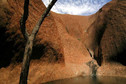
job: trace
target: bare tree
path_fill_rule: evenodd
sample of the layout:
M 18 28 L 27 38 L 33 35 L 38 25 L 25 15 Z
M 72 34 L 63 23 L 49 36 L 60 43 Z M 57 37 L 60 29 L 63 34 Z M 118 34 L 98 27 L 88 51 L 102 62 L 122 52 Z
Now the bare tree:
M 24 54 L 23 62 L 21 71 L 19 84 L 27 84 L 27 79 L 29 70 L 30 60 L 30 59 L 32 52 L 33 43 L 35 39 L 36 35 L 38 32 L 40 28 L 40 27 L 44 20 L 47 15 L 53 6 L 56 2 L 58 0 L 52 0 L 51 3 L 50 3 L 45 11 L 41 16 L 35 27 L 34 27 L 32 32 L 30 35 L 27 31 L 26 26 L 26 20 L 28 19 L 29 13 L 29 0 L 25 0 L 24 3 L 24 12 L 22 16 L 20 21 L 20 25 L 21 31 L 23 35 L 26 40 L 26 44 Z

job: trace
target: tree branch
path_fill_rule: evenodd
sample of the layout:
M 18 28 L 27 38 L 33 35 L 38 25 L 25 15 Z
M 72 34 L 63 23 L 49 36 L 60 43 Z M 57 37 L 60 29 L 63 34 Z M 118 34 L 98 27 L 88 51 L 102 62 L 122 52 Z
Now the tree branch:
M 56 2 L 58 0 L 52 0 L 50 4 L 48 6 L 44 13 L 43 13 L 35 27 L 34 27 L 31 35 L 33 35 L 35 37 L 39 30 L 41 25 L 43 22 L 45 18 L 48 14 L 51 9 Z
M 28 19 L 29 11 L 28 7 L 29 5 L 29 0 L 25 0 L 24 7 L 24 12 L 22 16 L 20 21 L 20 25 L 21 31 L 25 39 L 28 39 L 29 34 L 26 29 L 26 20 Z

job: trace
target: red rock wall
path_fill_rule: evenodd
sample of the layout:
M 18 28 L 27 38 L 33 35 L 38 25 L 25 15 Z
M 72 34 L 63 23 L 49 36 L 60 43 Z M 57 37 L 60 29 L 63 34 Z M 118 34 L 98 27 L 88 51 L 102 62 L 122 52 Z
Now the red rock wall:
M 95 58 L 98 62 L 101 66 L 101 64 L 103 61 L 106 62 L 108 61 L 113 62 L 118 62 L 125 65 L 126 64 L 125 59 L 126 61 L 125 54 L 126 56 L 125 51 L 126 50 L 124 46 L 126 45 L 126 42 L 125 37 L 126 39 L 125 27 L 126 23 L 125 18 L 126 18 L 125 14 L 126 14 L 125 10 L 126 4 L 125 6 L 126 1 L 118 0 L 114 0 L 107 4 L 96 13 L 93 17 L 95 17 L 96 18 L 94 22 L 88 27 L 88 31 L 85 34 L 86 37 L 83 39 L 85 39 L 84 43 L 85 42 L 86 47 L 90 49 L 90 50 L 94 52 Z
M 126 0 L 113 0 L 102 8 L 95 14 L 87 17 L 85 16 L 63 15 L 57 14 L 51 12 L 51 15 L 46 18 L 38 33 L 35 41 L 35 45 L 33 51 L 33 59 L 39 59 L 31 61 L 30 70 L 28 81 L 31 84 L 37 83 L 41 83 L 53 80 L 67 78 L 76 76 L 81 75 L 85 76 L 90 74 L 90 69 L 87 65 L 92 59 L 87 49 L 87 48 L 94 52 L 95 58 L 100 66 L 99 66 L 98 70 L 96 74 L 98 75 L 115 76 L 121 76 L 126 77 L 126 70 L 125 66 L 126 62 L 126 52 L 125 54 L 126 48 L 125 49 L 126 41 L 126 27 L 125 29 L 126 23 Z M 23 54 L 25 45 L 25 41 L 20 31 L 19 25 L 19 21 L 23 10 L 23 0 L 1 0 L 0 5 L 0 67 L 9 66 L 6 68 L 0 68 L 0 83 L 9 83 L 7 84 L 14 83 L 12 84 L 18 83 L 19 78 L 20 74 L 20 70 L 21 64 L 17 64 L 16 66 L 11 66 L 15 64 L 11 64 L 9 67 L 10 62 L 16 63 L 21 61 Z M 41 15 L 45 9 L 45 7 L 41 1 L 42 0 L 30 0 L 30 4 L 29 8 L 30 10 L 29 17 L 27 23 L 27 28 L 30 34 L 32 29 Z M 62 63 L 51 63 L 57 61 Z
M 105 17 L 106 23 L 105 31 L 101 40 L 100 45 L 101 49 L 101 53 L 103 57 L 103 61 L 116 62 L 120 63 L 124 65 L 126 65 L 126 46 L 125 48 L 126 44 L 126 10 L 125 12 L 126 8 L 126 1 L 124 0 L 118 0 L 114 6 L 110 8 L 110 9 Z
M 5 66 L 9 64 L 11 61 L 12 59 L 12 62 L 16 61 L 18 62 L 22 60 L 23 53 L 24 51 L 25 41 L 20 31 L 20 26 L 19 24 L 20 18 L 23 12 L 23 1 L 25 0 L 7 0 L 5 3 L 1 2 L 0 8 L 1 6 L 0 12 L 1 10 L 0 19 L 0 28 L 1 32 L 2 32 L 0 36 L 1 36 L 0 43 L 1 41 L 0 50 L 1 50 L 0 57 L 1 66 L 5 64 Z M 35 41 L 35 45 L 33 50 L 33 54 L 32 58 L 35 58 L 48 57 L 52 59 L 53 58 L 56 60 L 61 59 L 59 60 L 63 60 L 63 53 L 61 41 L 59 35 L 57 31 L 57 27 L 56 26 L 53 18 L 51 14 L 50 16 L 47 17 L 41 27 L 39 32 L 38 33 Z M 29 15 L 26 26 L 29 33 L 31 33 L 32 30 L 35 25 L 46 8 L 45 7 L 41 0 L 35 0 L 37 1 L 32 0 L 30 1 L 29 10 Z M 5 63 L 8 62 L 7 64 Z M 5 61 L 2 61 L 3 60 Z

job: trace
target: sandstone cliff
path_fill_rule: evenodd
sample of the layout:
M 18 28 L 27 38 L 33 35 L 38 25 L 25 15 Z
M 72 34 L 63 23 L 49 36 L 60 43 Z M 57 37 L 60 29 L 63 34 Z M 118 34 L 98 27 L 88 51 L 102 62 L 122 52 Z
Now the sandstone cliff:
M 20 18 L 22 14 L 23 10 L 23 0 L 12 0 L 8 1 L 6 0 L 2 0 L 1 4 L 0 25 L 1 36 L 0 43 L 1 41 L 0 46 L 1 49 L 0 54 L 0 67 L 9 66 L 7 65 L 11 63 L 9 62 L 20 62 L 22 59 L 23 53 L 24 51 L 25 41 L 20 31 L 19 24 Z M 44 23 L 41 28 L 39 34 L 38 32 L 37 38 L 35 42 L 34 50 L 32 58 L 34 59 L 41 58 L 43 55 L 44 57 L 48 56 L 53 57 L 49 59 L 55 58 L 53 59 L 57 60 L 55 59 L 61 59 L 63 62 L 62 53 L 62 46 L 59 35 L 57 31 L 57 27 L 56 26 L 53 18 L 51 14 L 50 16 L 47 17 Z M 29 32 L 30 33 L 35 25 L 39 19 L 40 15 L 44 12 L 45 8 L 44 4 L 39 0 L 33 1 L 34 0 L 30 1 L 30 5 L 29 10 L 30 12 L 28 20 L 26 25 Z
M 125 68 L 126 62 L 126 47 L 125 49 L 126 43 L 126 27 L 125 29 L 126 23 L 126 0 L 113 0 L 107 4 L 96 13 L 90 16 L 80 16 L 68 15 L 58 14 L 51 12 L 42 25 L 35 41 L 30 68 L 28 83 L 32 84 L 37 83 L 41 83 L 53 80 L 83 75 L 85 76 L 90 74 L 90 68 L 86 64 L 92 60 L 91 54 L 97 62 L 99 66 L 97 73 L 97 75 L 118 76 L 122 76 L 126 77 L 126 66 Z M 21 63 L 24 50 L 25 42 L 24 38 L 21 34 L 19 26 L 19 21 L 23 11 L 23 0 L 1 0 L 0 3 L 0 69 L 0 82 L 3 83 L 14 83 L 12 84 L 18 83 L 20 72 Z M 31 0 L 29 10 L 30 14 L 27 23 L 27 28 L 30 33 L 40 16 L 44 11 L 45 7 L 41 0 Z

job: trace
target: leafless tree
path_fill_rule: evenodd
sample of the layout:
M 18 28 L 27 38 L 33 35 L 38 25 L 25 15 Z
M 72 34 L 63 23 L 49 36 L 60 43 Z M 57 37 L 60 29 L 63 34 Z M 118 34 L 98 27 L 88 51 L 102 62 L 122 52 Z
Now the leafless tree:
M 21 70 L 20 79 L 19 84 L 27 84 L 27 80 L 29 69 L 30 62 L 30 58 L 32 53 L 32 49 L 35 38 L 39 30 L 41 25 L 49 12 L 53 6 L 56 2 L 58 0 L 52 0 L 51 3 L 50 3 L 45 11 L 41 16 L 35 27 L 34 27 L 32 32 L 30 35 L 27 31 L 26 24 L 26 20 L 28 19 L 29 13 L 29 0 L 25 0 L 24 3 L 24 12 L 22 16 L 20 21 L 20 25 L 21 31 L 23 35 L 26 40 L 26 44 L 24 54 L 23 62 Z

